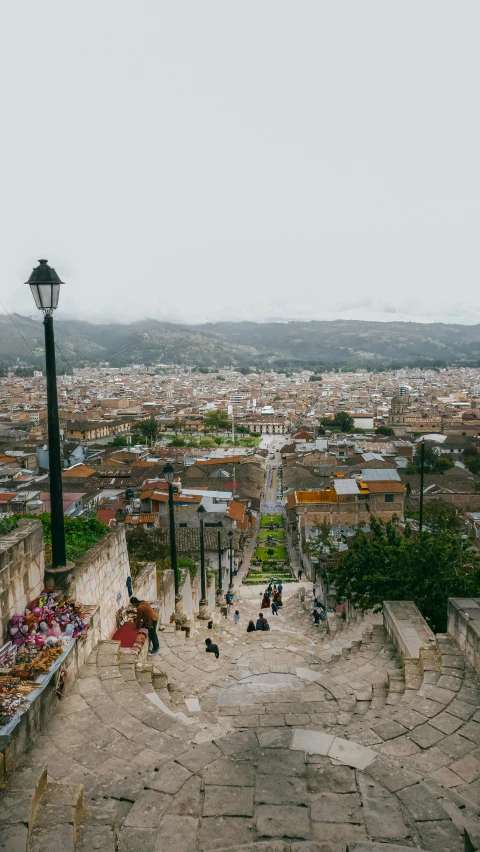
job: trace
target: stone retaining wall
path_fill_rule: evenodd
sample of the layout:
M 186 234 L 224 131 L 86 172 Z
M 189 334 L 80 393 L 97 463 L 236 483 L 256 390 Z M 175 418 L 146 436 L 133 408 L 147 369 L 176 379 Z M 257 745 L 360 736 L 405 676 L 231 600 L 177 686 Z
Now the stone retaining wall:
M 449 598 L 448 603 L 448 633 L 463 653 L 469 665 L 473 667 L 480 677 L 480 597 L 474 598 L 459 599 Z
M 439 654 L 435 636 L 413 601 L 384 601 L 383 608 L 384 626 L 404 665 L 405 673 L 405 684 L 407 688 L 416 688 L 421 674 L 425 668 L 435 667 Z
M 6 633 L 8 622 L 12 615 L 17 613 L 23 614 L 28 603 L 39 595 L 43 588 L 45 567 L 43 529 L 41 522 L 37 520 L 21 519 L 16 530 L 0 538 L 0 646 L 6 638 Z
M 156 562 L 149 562 L 140 569 L 133 582 L 133 594 L 140 600 L 145 600 L 149 601 L 157 599 L 157 579 Z

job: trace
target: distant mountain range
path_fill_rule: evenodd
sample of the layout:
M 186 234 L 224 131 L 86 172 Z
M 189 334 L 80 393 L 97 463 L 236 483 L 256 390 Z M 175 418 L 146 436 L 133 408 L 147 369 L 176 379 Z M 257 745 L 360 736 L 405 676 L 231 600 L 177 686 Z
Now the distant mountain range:
M 68 371 L 67 364 L 78 367 L 106 363 L 119 367 L 135 364 L 155 365 L 159 363 L 188 365 L 207 370 L 214 370 L 222 367 L 291 369 L 303 367 L 320 371 L 333 368 L 355 369 L 360 367 L 379 370 L 404 367 L 480 366 L 480 325 L 466 325 L 433 323 L 346 321 L 238 322 L 222 322 L 197 325 L 182 325 L 147 319 L 129 324 L 114 323 L 97 325 L 89 322 L 57 319 L 54 325 L 59 352 L 57 358 L 59 371 Z M 37 367 L 44 362 L 42 321 L 14 314 L 12 318 L 0 314 L 0 365 L 3 370 L 14 367 Z

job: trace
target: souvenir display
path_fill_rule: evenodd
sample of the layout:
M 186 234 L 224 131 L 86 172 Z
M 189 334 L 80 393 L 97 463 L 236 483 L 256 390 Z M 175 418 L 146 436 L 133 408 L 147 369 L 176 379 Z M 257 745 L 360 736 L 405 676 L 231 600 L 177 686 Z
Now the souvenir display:
M 8 723 L 18 711 L 23 712 L 26 708 L 25 696 L 31 691 L 39 687 L 35 679 L 48 673 L 57 659 L 62 655 L 72 638 L 85 638 L 89 623 L 89 618 L 78 604 L 72 599 L 62 599 L 56 592 L 44 591 L 39 597 L 28 604 L 24 615 L 14 614 L 8 623 L 6 644 L 0 648 L 0 727 Z

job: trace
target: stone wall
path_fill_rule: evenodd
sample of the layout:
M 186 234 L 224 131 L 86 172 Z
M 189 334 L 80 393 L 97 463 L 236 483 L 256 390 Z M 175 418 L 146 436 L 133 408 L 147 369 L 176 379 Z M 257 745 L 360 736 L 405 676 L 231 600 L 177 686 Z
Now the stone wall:
M 17 529 L 0 539 L 0 645 L 6 638 L 6 631 L 9 620 L 14 613 L 19 613 L 23 614 L 28 602 L 37 597 L 43 589 L 45 560 L 44 553 L 43 526 L 39 520 L 21 519 Z
M 435 636 L 413 601 L 383 601 L 383 612 L 384 626 L 404 665 L 406 687 L 416 688 L 421 674 L 426 668 L 436 668 L 439 663 L 439 653 Z
M 143 566 L 136 576 L 133 582 L 133 594 L 140 600 L 152 601 L 157 599 L 157 575 L 155 562 L 150 562 Z
M 448 633 L 465 655 L 466 660 L 480 676 L 480 597 L 461 599 L 450 598 L 448 602 Z
M 124 526 L 118 526 L 112 528 L 87 551 L 75 564 L 70 576 L 69 593 L 85 605 L 100 605 L 100 639 L 110 639 L 116 628 L 116 614 L 118 609 L 125 604 L 128 599 L 126 579 L 129 574 L 129 565 Z

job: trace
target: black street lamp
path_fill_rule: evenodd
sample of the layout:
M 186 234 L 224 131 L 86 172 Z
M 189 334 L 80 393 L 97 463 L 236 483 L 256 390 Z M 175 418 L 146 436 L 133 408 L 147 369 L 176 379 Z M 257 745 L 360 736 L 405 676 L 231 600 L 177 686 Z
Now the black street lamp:
M 217 525 L 218 526 L 217 537 L 218 566 L 218 587 L 216 593 L 216 605 L 221 606 L 223 602 L 223 588 L 222 565 L 222 534 L 223 524 L 220 520 Z
M 230 573 L 229 592 L 233 591 L 234 586 L 233 579 L 233 547 L 232 543 L 233 533 L 230 529 L 228 533 L 229 541 L 229 547 L 230 569 Z
M 175 522 L 174 508 L 173 485 L 175 473 L 173 466 L 168 462 L 163 469 L 163 475 L 168 485 L 169 524 L 170 552 L 171 566 L 173 571 L 174 577 L 175 598 L 179 597 L 180 593 L 179 588 L 179 582 L 177 558 Z
M 201 598 L 199 604 L 199 618 L 206 619 L 209 617 L 208 610 L 208 606 L 206 586 L 206 572 L 205 557 L 204 534 L 204 522 L 203 515 L 206 511 L 203 505 L 200 505 L 197 511 L 199 515 L 200 526 L 199 530 L 200 542 L 200 561 L 201 583 Z
M 421 532 L 423 528 L 423 514 L 424 492 L 424 472 L 425 450 L 425 443 L 423 438 L 421 442 L 420 457 L 420 492 L 419 515 L 419 532 Z
M 53 313 L 58 304 L 61 281 L 54 269 L 49 266 L 46 260 L 41 259 L 38 267 L 34 268 L 27 282 L 32 292 L 37 308 L 44 313 L 44 322 L 47 398 L 49 465 L 52 548 L 52 568 L 67 566 L 64 523 L 59 421 L 56 375 L 55 344 L 54 338 Z

